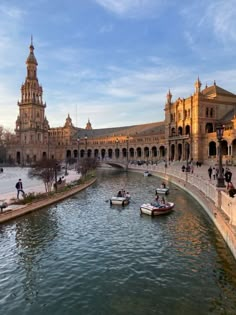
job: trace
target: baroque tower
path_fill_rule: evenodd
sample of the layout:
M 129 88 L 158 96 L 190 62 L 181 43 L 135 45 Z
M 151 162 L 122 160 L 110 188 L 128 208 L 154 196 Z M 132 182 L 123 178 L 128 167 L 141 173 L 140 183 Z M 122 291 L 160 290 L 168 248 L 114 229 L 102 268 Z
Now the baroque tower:
M 48 133 L 49 125 L 47 120 L 45 114 L 46 103 L 43 103 L 43 90 L 41 85 L 39 85 L 37 75 L 37 68 L 38 64 L 34 54 L 34 48 L 33 43 L 31 38 L 30 50 L 29 55 L 26 61 L 27 71 L 25 82 L 21 87 L 21 99 L 18 103 L 19 109 L 19 114 L 16 121 L 16 132 L 17 142 L 25 148 L 17 152 L 17 158 L 18 162 L 23 162 L 27 160 L 27 156 L 34 156 L 34 159 L 36 159 L 36 155 L 32 151 L 31 146 L 36 146 L 41 147 L 48 142 Z

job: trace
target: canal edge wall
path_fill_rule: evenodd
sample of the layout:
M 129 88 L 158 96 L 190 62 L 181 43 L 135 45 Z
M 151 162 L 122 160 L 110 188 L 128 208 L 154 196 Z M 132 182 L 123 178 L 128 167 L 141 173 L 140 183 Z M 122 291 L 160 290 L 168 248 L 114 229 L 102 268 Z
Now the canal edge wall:
M 93 183 L 98 179 L 94 178 L 84 184 L 81 184 L 77 185 L 69 190 L 64 192 L 59 192 L 58 194 L 40 201 L 34 202 L 30 204 L 22 205 L 22 207 L 12 210 L 7 211 L 0 214 L 0 223 L 4 223 L 11 220 L 29 213 L 51 205 L 59 202 L 65 199 L 70 197 L 75 194 L 85 189 L 93 184 Z
M 229 218 L 222 209 L 215 204 L 210 198 L 207 198 L 206 194 L 199 190 L 189 182 L 185 181 L 181 178 L 162 172 L 155 170 L 151 170 L 153 175 L 166 180 L 172 182 L 177 186 L 184 190 L 184 191 L 188 193 L 201 205 L 217 228 L 220 233 L 225 241 L 235 259 L 236 259 L 236 227 L 232 225 Z M 130 172 L 131 171 L 144 173 L 144 169 L 138 169 L 134 167 L 129 167 Z M 218 191 L 219 199 L 221 195 L 221 191 Z

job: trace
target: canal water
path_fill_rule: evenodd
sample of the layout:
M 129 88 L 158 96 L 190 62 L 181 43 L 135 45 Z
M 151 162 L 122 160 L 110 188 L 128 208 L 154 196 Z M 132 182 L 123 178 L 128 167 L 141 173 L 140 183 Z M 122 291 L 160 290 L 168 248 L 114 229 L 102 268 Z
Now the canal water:
M 174 212 L 166 216 L 154 218 L 140 214 L 140 204 L 154 200 L 155 188 L 160 185 L 161 180 L 155 177 L 145 177 L 141 174 L 109 170 L 100 170 L 96 184 L 67 200 L 0 226 L 0 314 L 7 315 L 78 315 L 148 315 L 155 314 L 175 315 L 236 314 L 236 263 L 222 238 L 201 207 L 192 197 L 171 184 L 168 199 L 176 204 Z M 127 207 L 110 206 L 109 199 L 122 188 L 130 192 L 132 199 Z

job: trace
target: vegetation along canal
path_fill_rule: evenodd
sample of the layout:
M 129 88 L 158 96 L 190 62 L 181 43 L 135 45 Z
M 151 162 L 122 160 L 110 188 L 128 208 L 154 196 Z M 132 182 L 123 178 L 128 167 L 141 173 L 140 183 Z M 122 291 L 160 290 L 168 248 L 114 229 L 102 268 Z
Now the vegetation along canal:
M 160 185 L 161 180 L 155 177 L 145 177 L 141 174 L 109 170 L 99 170 L 97 183 L 67 200 L 5 224 L 0 227 L 0 306 L 1 314 L 8 315 L 18 314 L 37 315 L 41 314 L 60 315 L 121 315 L 147 315 L 156 314 L 161 315 L 200 314 L 235 314 L 236 304 L 236 263 L 220 235 L 201 207 L 192 197 L 171 184 L 168 200 L 175 202 L 175 211 L 167 216 L 155 217 L 140 215 L 140 204 L 154 200 L 155 189 Z M 131 202 L 127 207 L 110 206 L 109 199 L 122 188 L 131 193 Z

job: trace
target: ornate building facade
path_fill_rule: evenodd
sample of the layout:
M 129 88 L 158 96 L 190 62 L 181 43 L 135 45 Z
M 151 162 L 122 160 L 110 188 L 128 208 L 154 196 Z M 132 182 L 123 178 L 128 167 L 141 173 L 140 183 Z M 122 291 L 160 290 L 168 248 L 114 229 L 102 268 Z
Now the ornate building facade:
M 236 165 L 236 95 L 225 90 L 214 84 L 201 90 L 201 81 L 197 78 L 194 94 L 185 99 L 179 97 L 176 101 L 172 101 L 171 91 L 168 92 L 165 107 L 165 121 L 125 127 L 98 129 L 93 129 L 89 119 L 85 128 L 75 127 L 69 114 L 63 127 L 51 128 L 45 114 L 46 105 L 43 101 L 43 88 L 38 84 L 37 71 L 38 64 L 34 54 L 34 47 L 31 41 L 29 56 L 26 61 L 27 71 L 25 81 L 21 88 L 21 99 L 18 103 L 19 109 L 19 114 L 16 121 L 16 141 L 7 147 L 8 161 L 22 165 L 28 165 L 43 158 L 52 158 L 60 161 L 77 160 L 86 156 L 98 158 L 102 160 L 106 159 L 127 162 L 131 160 L 141 160 L 155 163 L 162 160 L 171 161 L 177 160 L 182 161 L 217 162 L 217 148 L 216 125 L 219 121 L 225 125 L 224 139 L 222 143 L 223 158 L 225 163 Z

